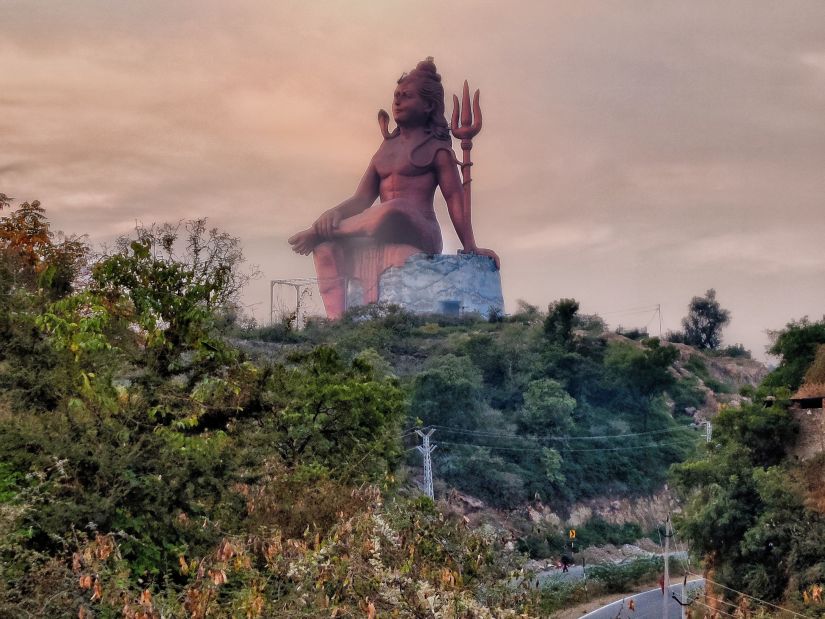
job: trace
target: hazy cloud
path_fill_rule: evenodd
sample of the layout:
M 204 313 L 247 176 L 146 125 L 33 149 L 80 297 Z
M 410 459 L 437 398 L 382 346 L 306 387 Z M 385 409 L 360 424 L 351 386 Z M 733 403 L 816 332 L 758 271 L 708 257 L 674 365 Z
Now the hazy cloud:
M 467 79 L 482 91 L 485 126 L 473 152 L 476 236 L 481 244 L 501 250 L 507 306 L 520 297 L 540 305 L 561 296 L 577 296 L 589 311 L 607 311 L 654 302 L 669 306 L 665 328 L 674 328 L 690 297 L 712 286 L 735 319 L 728 334 L 761 352 L 764 328 L 780 326 L 792 317 L 823 312 L 825 293 L 801 283 L 822 275 L 820 221 L 825 193 L 825 4 L 813 1 L 760 4 L 749 2 L 521 2 L 502 10 L 498 2 L 376 2 L 240 1 L 229 4 L 215 0 L 43 3 L 7 0 L 0 5 L 0 190 L 21 199 L 41 198 L 59 227 L 104 241 L 142 222 L 202 216 L 242 237 L 267 278 L 311 275 L 311 261 L 290 254 L 284 238 L 350 194 L 380 140 L 375 112 L 388 107 L 396 77 L 427 55 L 435 56 L 449 96 Z M 248 290 L 248 302 L 268 305 L 268 283 L 262 280 Z M 459 247 L 441 206 L 447 251 Z M 756 299 L 753 291 L 772 286 L 770 304 Z

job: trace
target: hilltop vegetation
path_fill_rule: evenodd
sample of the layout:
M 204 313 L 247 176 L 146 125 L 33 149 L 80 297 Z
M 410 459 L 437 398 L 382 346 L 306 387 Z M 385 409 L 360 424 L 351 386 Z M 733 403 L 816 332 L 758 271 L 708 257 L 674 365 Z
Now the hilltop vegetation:
M 736 397 L 738 389 L 752 378 L 717 372 L 718 359 L 686 346 L 673 346 L 653 338 L 635 340 L 607 332 L 600 317 L 581 315 L 575 300 L 565 299 L 552 304 L 546 313 L 524 303 L 517 314 L 492 321 L 413 316 L 391 307 L 357 308 L 338 323 L 312 322 L 302 331 L 290 330 L 288 322 L 242 333 L 244 348 L 260 358 L 279 358 L 320 345 L 333 347 L 345 358 L 368 357 L 398 378 L 410 401 L 405 427 L 435 426 L 434 440 L 440 445 L 434 455 L 437 474 L 445 483 L 498 507 L 513 507 L 537 497 L 562 509 L 573 501 L 603 495 L 640 495 L 656 491 L 664 482 L 669 464 L 684 460 L 695 448 L 700 433 L 690 425 L 709 397 Z M 755 366 L 759 378 L 759 364 L 743 358 L 730 363 Z

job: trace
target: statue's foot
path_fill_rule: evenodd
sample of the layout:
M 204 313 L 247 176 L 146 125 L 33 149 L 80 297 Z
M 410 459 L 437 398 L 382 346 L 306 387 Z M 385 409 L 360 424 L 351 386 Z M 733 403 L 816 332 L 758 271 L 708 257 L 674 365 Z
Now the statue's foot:
M 321 240 L 313 228 L 309 228 L 294 235 L 287 240 L 292 247 L 293 251 L 302 255 L 308 255 L 312 253 L 315 247 Z

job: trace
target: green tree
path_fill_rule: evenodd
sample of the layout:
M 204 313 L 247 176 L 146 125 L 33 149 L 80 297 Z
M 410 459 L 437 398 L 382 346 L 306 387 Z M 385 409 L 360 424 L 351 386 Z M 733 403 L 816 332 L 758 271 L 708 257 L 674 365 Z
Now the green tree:
M 789 322 L 783 330 L 770 332 L 773 342 L 769 350 L 770 354 L 781 357 L 779 366 L 766 377 L 763 385 L 769 388 L 787 387 L 793 391 L 799 388 L 804 378 L 806 372 L 815 359 L 817 349 L 820 345 L 825 344 L 825 319 L 816 322 L 812 322 L 806 316 L 800 320 Z
M 722 342 L 721 331 L 730 321 L 730 312 L 722 308 L 716 298 L 716 293 L 714 289 L 709 289 L 703 297 L 694 296 L 688 307 L 688 314 L 682 321 L 684 332 L 684 343 L 694 346 L 700 349 L 717 349 Z
M 781 406 L 764 407 L 759 404 L 751 404 L 739 409 L 726 409 L 715 419 L 714 438 L 703 458 L 676 465 L 672 468 L 671 479 L 676 489 L 687 500 L 684 514 L 678 524 L 679 531 L 690 541 L 692 549 L 704 559 L 707 568 L 715 569 L 717 580 L 727 586 L 773 600 L 781 599 L 793 576 L 821 564 L 821 554 L 811 552 L 808 535 L 816 539 L 825 534 L 825 518 L 803 509 L 800 489 L 792 471 L 784 461 L 787 448 L 794 441 L 795 425 L 790 414 Z
M 540 379 L 530 382 L 524 397 L 524 404 L 517 418 L 517 422 L 520 433 L 537 436 L 552 435 L 562 435 L 568 433 L 574 426 L 573 416 L 576 406 L 576 400 L 568 394 L 558 382 L 551 379 Z
M 469 358 L 447 354 L 432 361 L 428 368 L 417 374 L 413 381 L 411 399 L 411 415 L 421 420 L 427 425 L 440 425 L 478 430 L 484 406 L 481 372 L 473 365 Z
M 491 453 L 490 449 L 479 446 L 445 446 L 439 455 L 437 464 L 439 476 L 449 483 L 493 505 L 509 508 L 514 508 L 525 500 L 526 496 L 523 471 L 515 464 L 496 454 Z
M 577 315 L 579 308 L 579 303 L 573 299 L 564 298 L 551 304 L 548 309 L 548 314 L 544 321 L 543 327 L 545 335 L 550 342 L 563 347 L 568 348 L 572 345 L 573 339 L 573 329 L 576 323 Z
M 657 337 L 643 341 L 641 348 L 628 344 L 620 343 L 610 345 L 605 362 L 611 370 L 619 384 L 629 391 L 635 403 L 642 410 L 644 426 L 646 430 L 653 401 L 676 382 L 671 370 L 672 366 L 679 354 L 675 347 L 661 344 Z
M 10 406 L 16 410 L 47 410 L 57 403 L 66 386 L 62 379 L 61 358 L 49 345 L 37 323 L 37 318 L 51 302 L 69 296 L 79 282 L 88 259 L 89 249 L 81 237 L 69 237 L 53 232 L 45 211 L 38 201 L 24 202 L 17 208 L 0 217 L 0 389 L 4 390 Z M 11 207 L 11 198 L 0 193 L 0 212 Z
M 185 222 L 185 236 L 181 236 L 181 224 L 140 227 L 136 228 L 136 238 L 123 237 L 117 241 L 117 250 L 99 261 L 93 272 L 94 283 L 105 298 L 127 298 L 134 309 L 132 319 L 135 330 L 142 334 L 146 348 L 151 354 L 145 357 L 152 372 L 161 377 L 192 370 L 195 365 L 185 354 L 188 350 L 197 354 L 197 362 L 211 359 L 220 363 L 226 350 L 216 332 L 216 314 L 229 308 L 238 298 L 241 288 L 258 272 L 242 270 L 244 258 L 239 239 L 214 229 L 207 229 L 205 219 Z
M 31 291 L 45 292 L 49 298 L 58 298 L 71 292 L 81 270 L 88 258 L 89 249 L 82 238 L 74 236 L 67 237 L 61 233 L 54 233 L 40 201 L 23 202 L 17 209 L 0 218 L 0 291 L 9 294 L 12 290 L 21 288 Z M 0 211 L 11 206 L 11 198 L 0 193 Z
M 331 471 L 342 471 L 365 456 L 366 452 L 375 452 L 374 463 L 397 457 L 395 433 L 404 415 L 403 395 L 393 378 L 382 378 L 365 359 L 357 358 L 347 365 L 333 349 L 321 347 L 310 352 L 292 357 L 292 367 L 276 366 L 265 380 L 261 400 L 264 410 L 271 410 L 273 414 L 267 416 L 262 429 L 269 443 L 289 466 L 300 464 L 319 464 Z M 379 472 L 388 469 L 386 460 Z

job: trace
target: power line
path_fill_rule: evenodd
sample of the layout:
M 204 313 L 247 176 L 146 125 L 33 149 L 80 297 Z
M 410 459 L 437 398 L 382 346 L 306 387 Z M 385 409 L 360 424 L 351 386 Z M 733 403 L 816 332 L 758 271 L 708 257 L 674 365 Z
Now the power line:
M 805 619 L 808 619 L 807 616 L 756 597 L 734 589 L 717 582 L 711 580 L 704 576 L 705 581 L 746 597 L 761 603 Z M 702 577 L 701 575 L 690 572 L 693 575 Z
M 682 426 L 671 428 L 634 433 L 630 433 L 607 435 L 594 435 L 578 436 L 568 435 L 564 436 L 552 435 L 536 435 L 530 436 L 501 433 L 486 431 L 470 430 L 439 425 L 433 425 L 427 427 L 433 427 L 443 430 L 456 433 L 495 438 L 508 438 L 526 440 L 555 440 L 559 441 L 578 440 L 598 440 L 613 439 L 642 436 L 683 431 L 691 428 Z
M 736 607 L 738 607 L 738 604 L 728 601 L 723 598 L 716 598 L 707 594 L 707 591 L 704 596 L 707 600 L 708 599 L 725 604 L 729 606 Z
M 445 441 L 441 440 L 439 444 L 444 445 L 473 447 L 491 449 L 505 451 L 518 451 L 522 452 L 526 451 L 533 452 L 539 452 L 545 450 L 542 448 L 520 447 L 504 447 L 485 445 L 481 445 L 469 443 L 465 443 Z
M 646 323 L 644 327 L 644 331 L 646 332 L 648 327 L 650 324 L 656 317 L 659 312 L 658 306 L 654 311 L 647 323 Z
M 717 608 L 712 607 L 699 601 L 698 599 L 694 599 L 693 602 L 705 607 L 714 612 L 717 612 L 730 617 L 736 619 L 736 616 L 732 614 Z
M 677 441 L 675 442 L 670 442 L 646 445 L 603 448 L 573 449 L 563 448 L 559 450 L 567 453 L 576 452 L 618 451 L 629 450 L 634 450 L 650 448 L 658 448 L 667 446 L 682 445 L 684 441 Z M 451 442 L 442 440 L 439 444 L 444 445 L 462 446 L 482 448 L 505 451 L 534 452 L 542 452 L 547 448 L 524 447 L 505 447 L 490 445 L 482 445 L 470 443 Z
M 667 446 L 683 445 L 685 441 L 674 441 L 655 444 L 636 446 L 632 446 L 608 448 L 569 449 L 563 447 L 561 451 L 570 452 L 583 452 L 606 451 L 617 451 L 650 448 L 655 448 Z
M 659 304 L 651 304 L 653 305 L 638 306 L 622 309 L 607 311 L 601 311 L 597 314 L 600 316 L 606 315 L 627 314 L 637 314 L 646 313 L 652 310 L 655 310 L 659 308 Z

